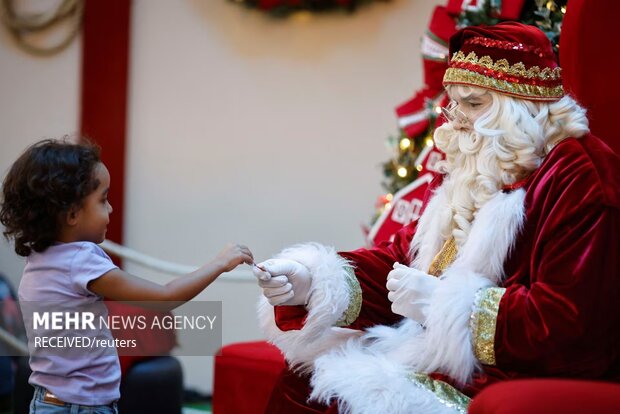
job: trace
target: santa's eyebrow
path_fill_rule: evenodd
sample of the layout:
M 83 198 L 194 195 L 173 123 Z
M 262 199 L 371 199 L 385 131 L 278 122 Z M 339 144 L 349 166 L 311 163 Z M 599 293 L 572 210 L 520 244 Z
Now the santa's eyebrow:
M 448 93 L 448 97 L 450 101 L 453 101 L 458 103 L 459 100 L 464 102 L 471 103 L 471 101 L 481 102 L 480 101 L 480 100 L 482 96 L 470 95 L 469 95 L 465 97 L 458 97 L 458 101 L 457 99 L 453 97 Z

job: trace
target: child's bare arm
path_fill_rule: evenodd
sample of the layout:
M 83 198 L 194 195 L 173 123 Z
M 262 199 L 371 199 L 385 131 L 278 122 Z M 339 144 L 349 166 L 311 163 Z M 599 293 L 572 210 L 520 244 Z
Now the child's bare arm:
M 115 269 L 90 282 L 88 287 L 92 292 L 110 299 L 120 301 L 147 301 L 166 302 L 170 301 L 183 302 L 190 300 L 203 290 L 221 274 L 231 270 L 243 263 L 253 264 L 253 255 L 247 247 L 234 244 L 229 244 L 211 261 L 190 274 L 180 277 L 163 286 L 130 274 L 120 269 Z M 166 307 L 163 303 L 161 307 Z

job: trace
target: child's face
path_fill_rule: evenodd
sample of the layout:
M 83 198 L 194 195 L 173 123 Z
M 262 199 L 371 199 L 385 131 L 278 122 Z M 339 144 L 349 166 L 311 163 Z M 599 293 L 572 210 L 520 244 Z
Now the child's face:
M 83 201 L 82 207 L 78 210 L 76 218 L 77 224 L 76 230 L 80 241 L 90 241 L 94 243 L 100 243 L 104 240 L 109 222 L 109 215 L 112 211 L 112 207 L 108 201 L 107 197 L 110 184 L 110 176 L 108 171 L 103 163 L 99 163 L 95 168 L 94 172 L 95 178 L 99 183 L 98 187 L 86 197 Z

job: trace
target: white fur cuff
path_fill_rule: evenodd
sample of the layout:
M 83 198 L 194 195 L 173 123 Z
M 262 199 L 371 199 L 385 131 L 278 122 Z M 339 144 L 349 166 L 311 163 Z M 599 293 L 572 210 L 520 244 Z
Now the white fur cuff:
M 425 349 L 420 368 L 425 372 L 440 372 L 448 375 L 461 384 L 465 384 L 470 378 L 479 365 L 472 346 L 472 334 L 470 328 L 470 319 L 476 295 L 479 289 L 492 286 L 492 282 L 483 276 L 461 268 L 451 267 L 444 273 L 438 286 L 431 298 L 426 325 Z
M 261 296 L 258 312 L 260 325 L 269 340 L 282 350 L 286 358 L 290 363 L 307 367 L 320 355 L 337 345 L 344 343 L 348 338 L 360 335 L 359 331 L 334 327 L 348 308 L 351 296 L 350 267 L 346 260 L 339 256 L 334 248 L 329 247 L 316 243 L 308 243 L 294 246 L 286 249 L 274 258 L 294 260 L 304 265 L 309 269 L 312 276 L 308 307 L 308 312 L 303 329 L 283 332 L 279 330 L 275 323 L 274 310 L 265 298 Z

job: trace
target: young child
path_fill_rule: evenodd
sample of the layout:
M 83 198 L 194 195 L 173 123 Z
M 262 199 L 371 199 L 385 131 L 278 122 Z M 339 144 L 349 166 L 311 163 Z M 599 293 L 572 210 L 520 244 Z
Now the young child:
M 118 268 L 97 244 L 104 240 L 112 207 L 107 199 L 110 183 L 109 173 L 99 156 L 98 148 L 89 144 L 79 145 L 62 141 L 44 140 L 31 146 L 12 166 L 3 184 L 3 198 L 0 213 L 0 221 L 5 227 L 4 236 L 14 240 L 16 253 L 26 257 L 26 264 L 18 292 L 20 301 L 30 302 L 57 301 L 79 305 L 102 301 L 103 297 L 120 301 L 169 301 L 182 302 L 189 301 L 223 273 L 230 271 L 242 263 L 253 264 L 253 255 L 247 247 L 230 243 L 210 262 L 191 273 L 162 286 L 131 275 Z M 85 412 L 116 413 L 116 400 L 120 398 L 119 387 L 121 373 L 117 355 L 96 350 L 81 358 L 60 358 L 52 356 L 31 356 L 30 361 L 32 372 L 29 382 L 35 387 L 35 395 L 30 407 L 31 413 L 80 413 Z

